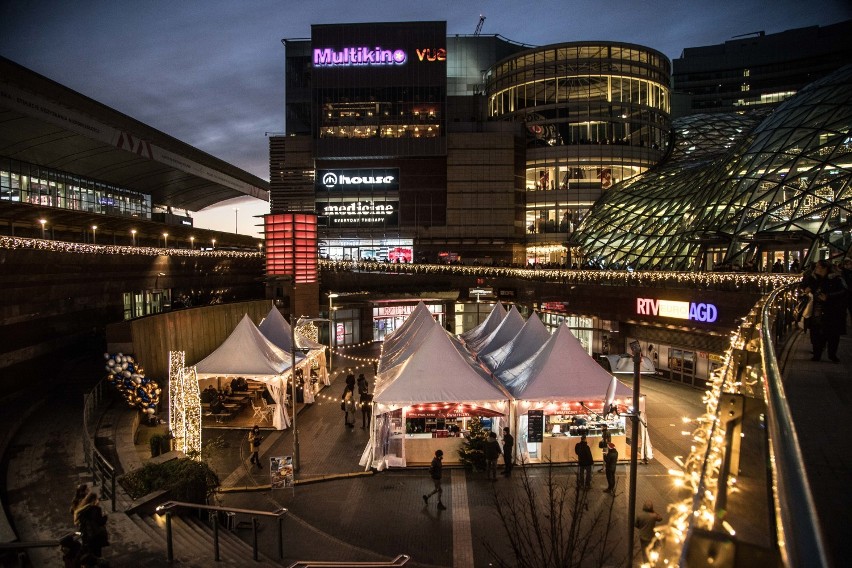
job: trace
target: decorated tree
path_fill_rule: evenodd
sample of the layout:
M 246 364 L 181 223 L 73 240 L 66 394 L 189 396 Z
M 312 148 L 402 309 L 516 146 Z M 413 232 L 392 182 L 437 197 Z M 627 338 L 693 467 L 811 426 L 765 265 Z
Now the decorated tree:
M 481 471 L 485 469 L 485 458 L 484 449 L 487 438 L 487 432 L 483 429 L 482 422 L 480 417 L 473 417 L 469 424 L 469 435 L 458 451 L 460 460 L 466 468 Z

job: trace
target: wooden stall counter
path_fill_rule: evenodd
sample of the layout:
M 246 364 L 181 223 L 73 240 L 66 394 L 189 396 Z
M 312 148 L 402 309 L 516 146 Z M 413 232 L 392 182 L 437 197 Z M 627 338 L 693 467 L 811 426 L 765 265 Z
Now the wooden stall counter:
M 457 465 L 461 463 L 458 455 L 458 451 L 466 440 L 462 437 L 432 437 L 431 434 L 426 435 L 416 434 L 414 435 L 406 435 L 404 439 L 405 447 L 405 458 L 407 466 L 411 466 L 426 465 L 430 464 L 436 450 L 440 449 L 444 452 L 443 461 L 443 465 Z
M 541 454 L 543 460 L 549 460 L 554 463 L 576 463 L 577 457 L 574 448 L 580 440 L 580 436 L 560 436 L 548 436 L 543 438 Z M 611 435 L 611 440 L 619 454 L 619 461 L 629 460 L 626 442 L 626 434 Z M 602 449 L 598 447 L 601 440 L 600 436 L 588 436 L 586 440 L 591 449 L 593 458 L 596 463 L 601 463 L 603 459 Z

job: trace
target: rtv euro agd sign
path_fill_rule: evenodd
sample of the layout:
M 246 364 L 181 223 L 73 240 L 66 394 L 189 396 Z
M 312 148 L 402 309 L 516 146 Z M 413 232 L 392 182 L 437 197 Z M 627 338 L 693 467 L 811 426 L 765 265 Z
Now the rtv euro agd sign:
M 688 320 L 696 321 L 706 323 L 712 323 L 716 321 L 718 317 L 718 310 L 714 304 L 698 302 L 678 301 L 644 298 L 637 298 L 637 315 L 646 315 Z

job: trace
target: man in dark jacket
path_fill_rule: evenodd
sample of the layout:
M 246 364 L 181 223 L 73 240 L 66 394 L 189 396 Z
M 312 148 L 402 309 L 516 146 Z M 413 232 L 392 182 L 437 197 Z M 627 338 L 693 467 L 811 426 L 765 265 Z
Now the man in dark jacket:
M 837 355 L 840 337 L 845 332 L 847 292 L 846 284 L 843 279 L 828 260 L 822 259 L 816 263 L 811 273 L 805 276 L 801 285 L 805 292 L 810 292 L 813 296 L 813 306 L 809 323 L 813 353 L 812 361 L 819 361 L 827 346 L 828 359 L 836 363 L 840 361 Z
M 486 463 L 486 474 L 488 479 L 492 481 L 497 481 L 497 461 L 502 452 L 501 451 L 499 443 L 497 442 L 496 433 L 492 431 L 488 435 L 484 448 L 484 451 Z
M 583 435 L 580 442 L 575 445 L 575 452 L 578 458 L 578 484 L 587 491 L 591 486 L 592 467 L 594 463 L 591 450 L 587 442 L 585 434 Z
M 616 469 L 618 461 L 618 453 L 613 443 L 609 443 L 607 453 L 605 457 L 605 470 L 608 486 L 604 491 L 605 492 L 614 494 L 616 482 Z
M 510 433 L 509 427 L 504 427 L 503 432 L 503 446 L 504 470 L 502 474 L 507 477 L 511 476 L 511 471 L 513 466 L 514 452 L 514 438 Z
M 441 484 L 442 480 L 442 467 L 443 451 L 439 449 L 435 451 L 435 456 L 432 460 L 429 470 L 430 476 L 434 484 L 434 490 L 428 494 L 424 494 L 422 497 L 427 506 L 431 496 L 437 493 L 438 497 L 438 503 L 437 507 L 440 511 L 446 509 L 442 502 L 442 488 Z

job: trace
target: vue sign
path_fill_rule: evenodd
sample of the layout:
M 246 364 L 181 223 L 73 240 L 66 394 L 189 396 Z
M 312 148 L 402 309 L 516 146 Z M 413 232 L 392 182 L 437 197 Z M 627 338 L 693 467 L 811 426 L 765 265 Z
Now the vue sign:
M 663 300 L 659 299 L 637 298 L 637 315 L 647 315 L 689 320 L 707 323 L 712 323 L 716 321 L 718 317 L 718 311 L 715 305 L 706 303 Z
M 417 49 L 415 50 L 418 57 L 419 61 L 446 61 L 446 48 L 426 48 L 424 49 Z

